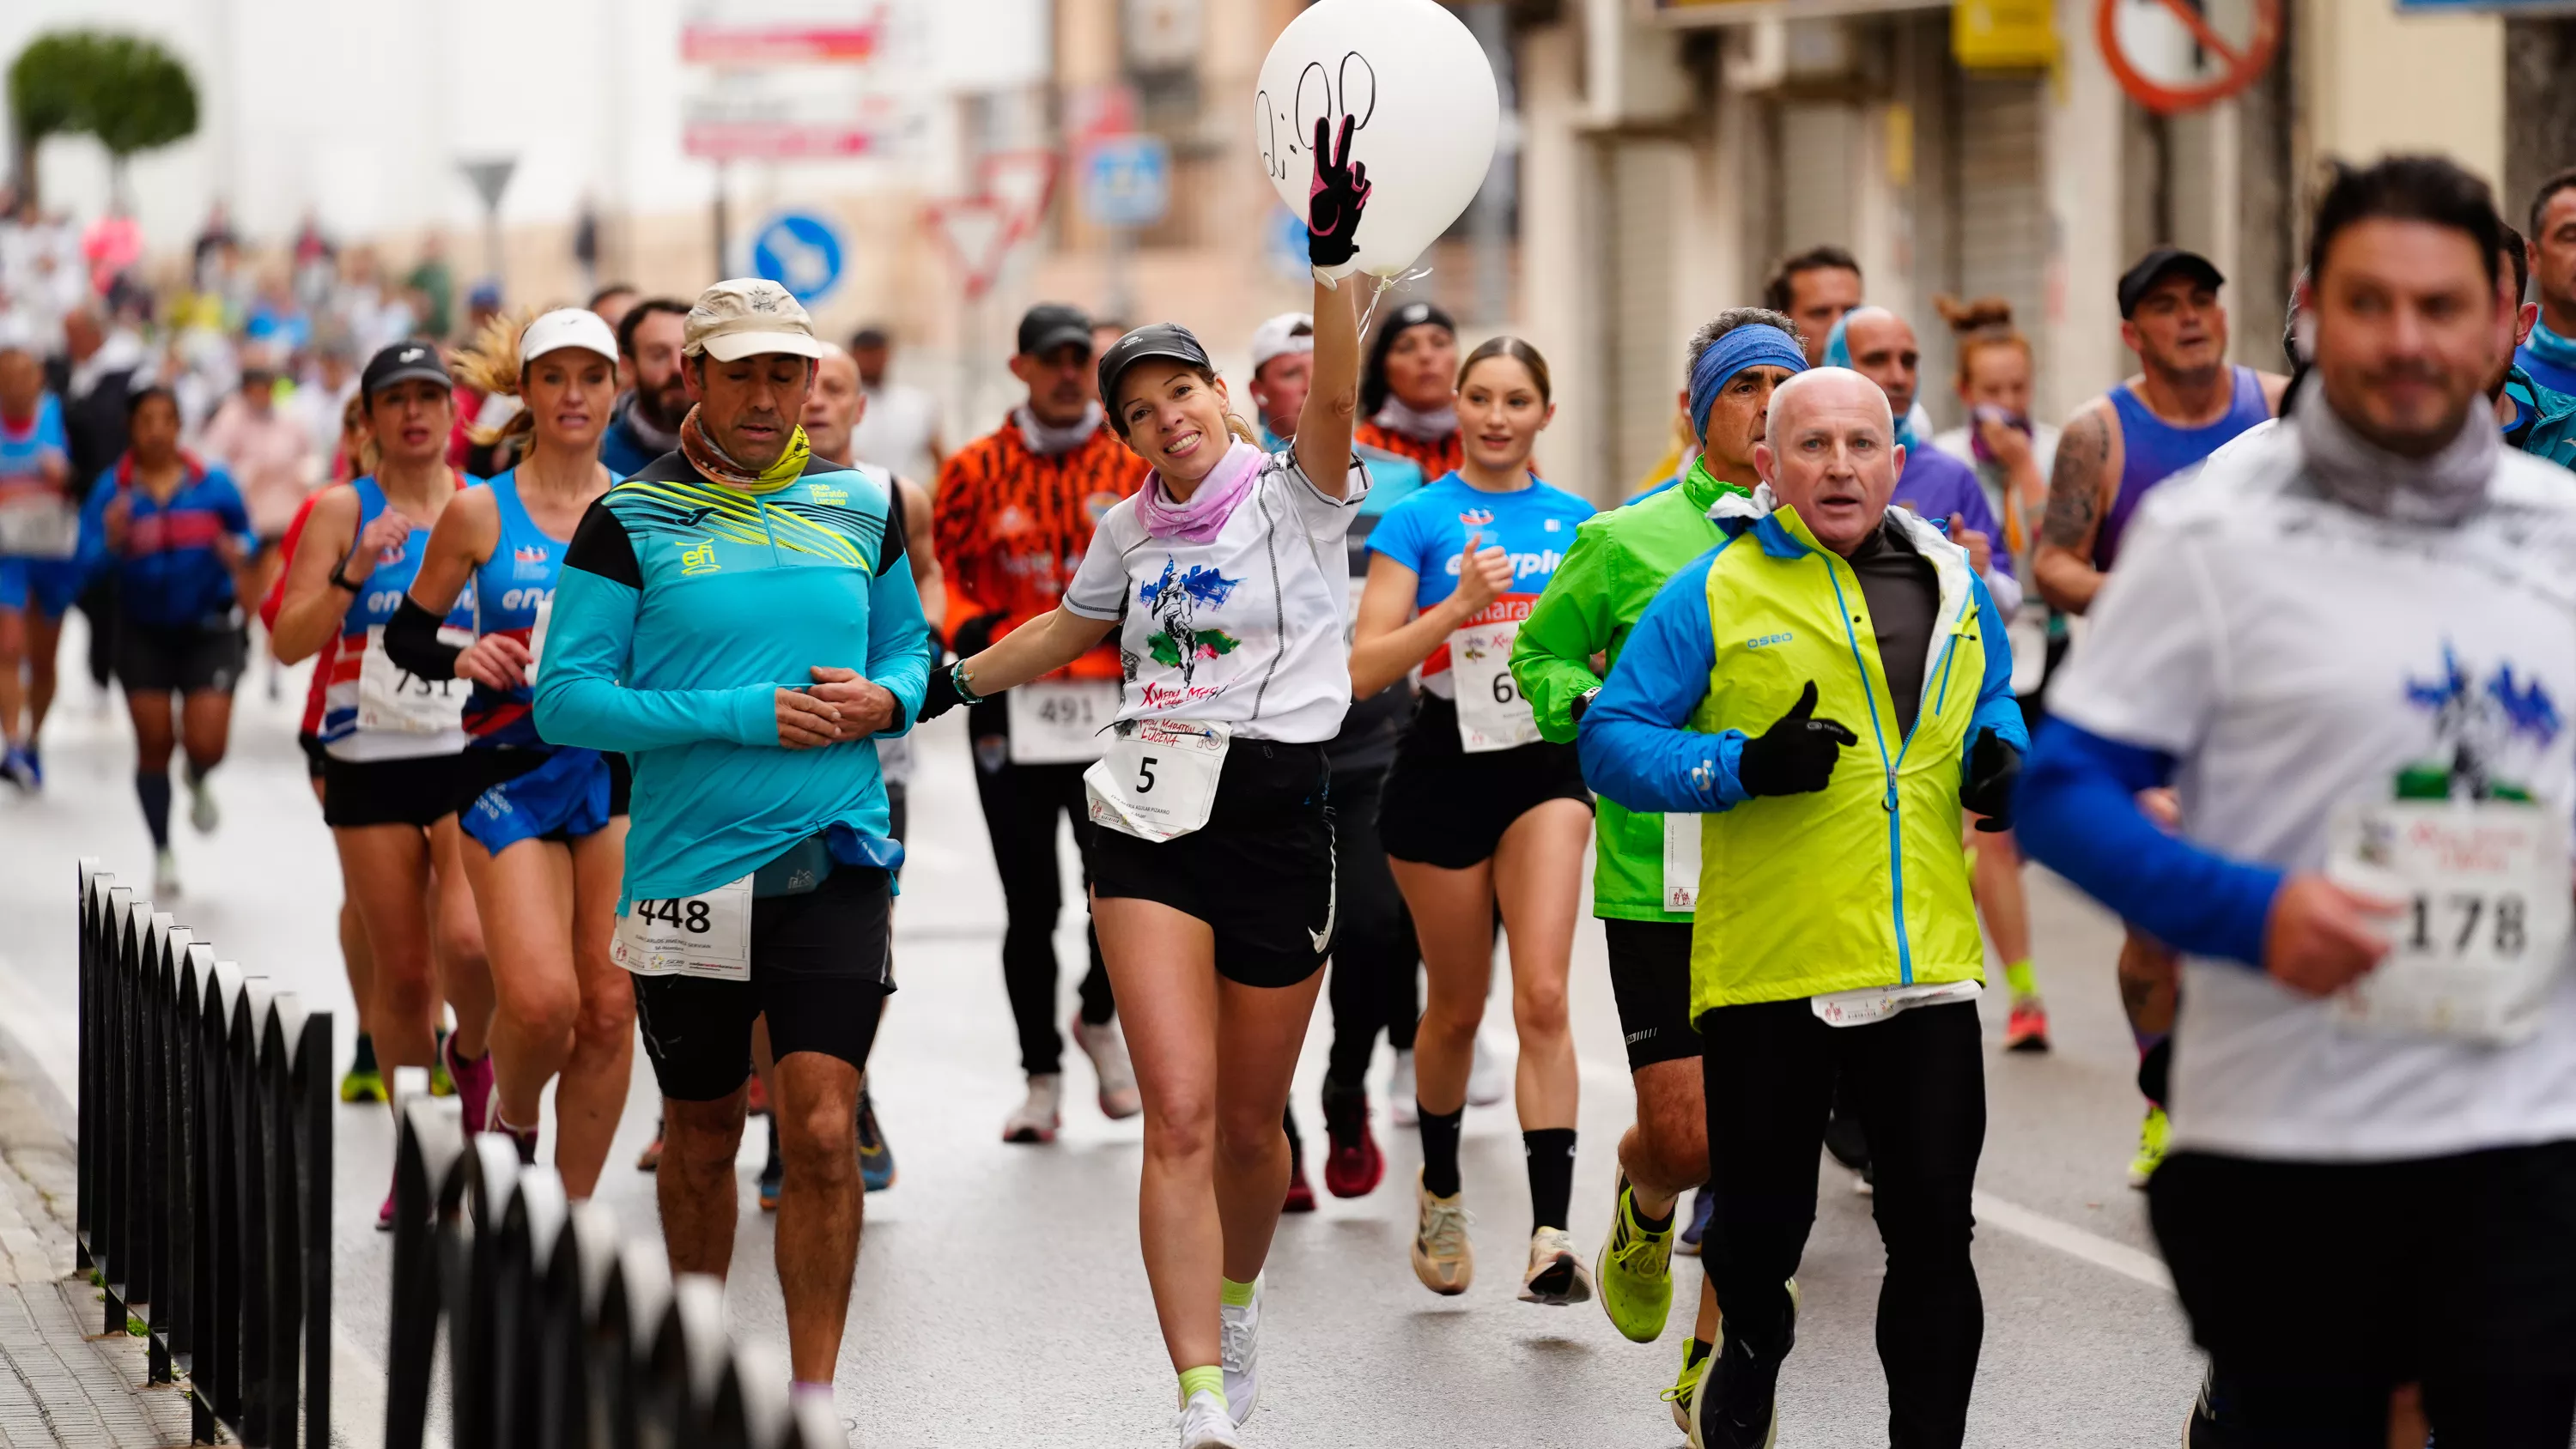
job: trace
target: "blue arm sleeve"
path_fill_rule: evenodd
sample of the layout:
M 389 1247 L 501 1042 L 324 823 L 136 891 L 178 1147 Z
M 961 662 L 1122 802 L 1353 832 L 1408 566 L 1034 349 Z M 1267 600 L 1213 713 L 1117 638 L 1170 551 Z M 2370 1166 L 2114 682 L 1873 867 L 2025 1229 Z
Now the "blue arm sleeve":
M 1739 730 L 1710 735 L 1681 728 L 1705 695 L 1714 659 L 1713 629 L 1707 601 L 1707 578 L 1715 549 L 1667 581 L 1632 631 L 1611 674 L 1578 726 L 1579 755 L 1588 785 L 1634 812 L 1720 812 L 1747 798 L 1738 780 L 1736 766 L 1745 737 Z
M 2027 756 L 2031 744 L 2024 715 L 2011 687 L 2013 664 L 2008 632 L 2000 611 L 1982 580 L 1972 580 L 1980 617 L 1979 626 L 1985 652 L 1985 669 L 1966 745 L 1972 750 L 1979 732 L 1991 728 L 2006 742 Z
M 896 738 L 909 731 L 926 695 L 931 658 L 930 636 L 908 560 L 898 558 L 891 567 L 877 574 L 871 585 L 869 657 L 863 674 L 895 695 L 899 706 L 894 724 L 874 738 Z
M 629 664 L 640 593 L 634 587 L 567 564 L 560 574 L 535 693 L 534 714 L 540 737 L 553 744 L 627 752 L 716 740 L 749 747 L 777 745 L 773 685 L 762 684 L 729 689 L 648 691 L 626 687 L 620 681 Z
M 2173 948 L 2199 956 L 2230 959 L 2260 971 L 2270 906 L 2285 877 L 2278 869 L 2235 861 L 2161 830 L 2134 802 L 2137 792 L 2169 782 L 2176 761 L 2169 755 L 2097 736 L 2062 720 L 2050 720 L 2040 732 L 2017 801 L 2016 829 L 2022 848 L 2122 917 Z

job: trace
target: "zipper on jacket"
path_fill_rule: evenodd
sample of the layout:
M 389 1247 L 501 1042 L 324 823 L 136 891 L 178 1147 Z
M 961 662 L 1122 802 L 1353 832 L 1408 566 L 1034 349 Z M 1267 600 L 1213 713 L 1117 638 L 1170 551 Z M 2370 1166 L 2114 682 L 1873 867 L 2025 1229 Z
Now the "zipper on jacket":
M 1887 816 L 1893 920 L 1899 956 L 1901 984 L 1912 985 L 1910 946 L 1904 918 L 1900 823 L 1898 811 L 1897 772 L 1910 739 L 1900 741 L 1898 754 L 1890 759 L 1876 712 L 1874 692 L 1870 685 L 1846 599 L 1830 554 L 1824 559 L 1834 590 L 1850 653 L 1861 678 L 1886 782 L 1881 804 Z
M 1943 649 L 1938 691 L 1933 703 L 1932 713 L 1936 718 L 1946 703 L 1946 692 L 1955 655 L 1957 636 L 1954 632 L 1949 638 Z
M 783 567 L 767 503 L 762 495 L 754 493 L 751 497 L 760 516 L 769 547 L 772 568 Z

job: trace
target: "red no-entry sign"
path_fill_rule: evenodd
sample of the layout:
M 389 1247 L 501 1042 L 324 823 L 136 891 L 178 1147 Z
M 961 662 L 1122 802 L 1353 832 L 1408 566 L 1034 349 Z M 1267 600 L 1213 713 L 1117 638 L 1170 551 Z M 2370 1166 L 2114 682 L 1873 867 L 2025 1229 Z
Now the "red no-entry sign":
M 2168 115 L 2201 107 L 2243 91 L 2263 73 L 2277 53 L 2281 36 L 2280 0 L 2253 0 L 2252 34 L 2240 41 L 2221 36 L 2191 0 L 2158 0 L 2218 65 L 2198 79 L 2177 82 L 2148 76 L 2124 50 L 2117 22 L 2124 0 L 2100 0 L 2096 15 L 2097 40 L 2110 71 L 2126 93 L 2153 112 Z

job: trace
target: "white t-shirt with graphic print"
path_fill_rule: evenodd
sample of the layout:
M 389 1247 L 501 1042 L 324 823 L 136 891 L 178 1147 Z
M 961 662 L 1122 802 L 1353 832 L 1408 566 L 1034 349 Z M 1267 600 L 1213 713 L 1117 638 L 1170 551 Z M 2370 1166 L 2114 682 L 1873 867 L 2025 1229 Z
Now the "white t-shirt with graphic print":
M 1365 466 L 1353 461 L 1346 498 L 1337 501 L 1314 488 L 1288 449 L 1265 456 L 1258 476 L 1214 539 L 1204 544 L 1152 538 L 1136 515 L 1133 497 L 1106 512 L 1061 603 L 1071 614 L 1114 621 L 1125 674 L 1119 719 L 1172 718 L 1226 724 L 1240 737 L 1291 743 L 1323 743 L 1338 732 L 1351 695 L 1343 617 L 1348 575 L 1343 541 L 1368 486 Z
M 2499 458 L 2488 504 L 2456 528 L 2387 523 L 2323 499 L 2302 478 L 2298 435 L 2286 425 L 2213 455 L 2196 478 L 2168 484 L 2149 499 L 2090 617 L 2090 631 L 2050 690 L 2050 712 L 2093 735 L 2175 756 L 2183 836 L 2233 858 L 2310 872 L 2325 865 L 2329 821 L 2346 803 L 2390 801 L 2400 773 L 2473 767 L 2563 814 L 2576 807 L 2576 481 L 2560 468 L 2509 450 Z M 2283 1160 L 2382 1161 L 2576 1138 L 2576 969 L 2564 962 L 2537 1036 L 2510 1046 L 2360 1034 L 2331 1018 L 2329 1006 L 2240 963 L 2186 957 L 2172 1069 L 2174 1147 Z

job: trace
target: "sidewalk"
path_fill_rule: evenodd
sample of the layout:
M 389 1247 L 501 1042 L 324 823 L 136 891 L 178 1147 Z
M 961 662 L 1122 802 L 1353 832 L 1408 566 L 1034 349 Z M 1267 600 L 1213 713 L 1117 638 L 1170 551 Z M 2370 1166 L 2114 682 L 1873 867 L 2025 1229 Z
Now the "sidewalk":
M 144 1387 L 148 1359 L 144 1339 L 121 1334 L 92 1338 L 102 1311 L 99 1291 L 73 1269 L 76 1163 L 71 1144 L 51 1121 L 15 1069 L 0 1062 L 0 1449 L 149 1449 L 189 1443 L 189 1416 L 182 1392 L 172 1385 Z

